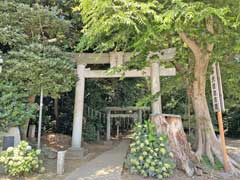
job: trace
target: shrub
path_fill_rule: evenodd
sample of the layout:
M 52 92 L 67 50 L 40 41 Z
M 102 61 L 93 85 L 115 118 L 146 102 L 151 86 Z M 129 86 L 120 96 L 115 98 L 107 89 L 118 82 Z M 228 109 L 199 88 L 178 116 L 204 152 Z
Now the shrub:
M 22 125 L 29 119 L 35 119 L 35 115 L 37 110 L 37 104 L 29 104 L 26 98 L 30 96 L 25 92 L 21 90 L 15 85 L 12 84 L 14 83 L 5 82 L 0 78 L 0 123 L 0 131 L 7 131 L 9 127 L 17 126 L 21 126 Z
M 93 142 L 97 140 L 97 134 L 99 130 L 100 132 L 103 127 L 101 123 L 98 118 L 88 118 L 86 122 L 83 127 L 83 135 L 84 141 L 91 142 Z
M 93 122 L 88 122 L 84 125 L 83 130 L 83 135 L 84 141 L 88 141 L 86 142 L 92 141 L 96 141 L 97 137 L 97 131 L 95 126 Z
M 21 141 L 19 145 L 17 147 L 13 148 L 14 147 L 9 147 L 7 150 L 0 153 L 0 163 L 4 165 L 5 170 L 9 175 L 14 176 L 22 176 L 36 172 L 44 171 L 44 169 L 42 166 L 42 162 L 40 159 L 40 155 L 41 151 L 32 149 L 32 148 L 27 142 L 23 141 Z
M 151 121 L 146 121 L 143 125 L 139 123 L 135 125 L 135 131 L 133 135 L 133 141 L 130 145 L 130 152 L 127 157 L 127 160 L 126 164 L 130 170 L 131 173 L 135 173 L 141 175 L 145 177 L 149 176 L 154 177 L 158 179 L 162 179 L 170 176 L 175 166 L 173 159 L 172 161 L 173 154 L 168 149 L 168 138 L 164 135 L 157 135 L 154 125 Z

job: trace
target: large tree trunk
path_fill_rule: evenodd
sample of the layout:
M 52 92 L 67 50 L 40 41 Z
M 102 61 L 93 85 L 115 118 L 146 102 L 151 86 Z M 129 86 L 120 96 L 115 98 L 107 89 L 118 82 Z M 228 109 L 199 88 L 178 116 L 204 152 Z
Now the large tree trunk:
M 185 133 L 183 129 L 182 121 L 180 116 L 172 115 L 161 114 L 161 115 L 156 114 L 151 117 L 151 119 L 154 123 L 156 127 L 157 133 L 161 134 L 165 134 L 168 136 L 170 148 L 174 155 L 174 159 L 176 163 L 178 169 L 185 171 L 188 176 L 193 176 L 194 172 L 199 173 L 199 172 L 196 165 L 198 162 L 198 160 L 194 153 L 192 152 L 191 147 L 187 140 Z
M 206 79 L 207 69 L 209 61 L 209 56 L 205 54 L 200 54 L 196 57 L 200 57 L 200 59 L 195 59 L 194 79 L 192 87 L 192 99 L 193 107 L 195 112 L 197 128 L 197 134 L 198 142 L 196 154 L 199 159 L 204 155 L 208 155 L 207 156 L 212 164 L 214 164 L 214 154 L 223 164 L 223 156 L 221 144 L 220 140 L 217 137 L 214 130 L 209 111 L 208 103 L 207 102 L 205 89 L 206 87 Z M 238 166 L 236 162 L 228 156 L 229 161 L 228 162 L 229 171 L 235 174 L 239 174 Z
M 30 119 L 29 119 L 24 123 L 25 124 L 20 127 L 21 135 L 23 140 L 27 140 L 28 127 L 29 125 Z M 34 103 L 36 98 L 35 96 L 31 96 L 28 98 L 28 102 L 30 103 Z
M 206 85 L 206 79 L 207 71 L 210 59 L 210 57 L 214 47 L 214 43 L 208 43 L 205 47 L 201 47 L 197 41 L 188 37 L 185 32 L 178 32 L 179 36 L 187 45 L 192 52 L 194 61 L 194 72 L 193 70 L 194 79 L 192 85 L 192 100 L 193 108 L 195 113 L 197 126 L 197 135 L 198 141 L 196 155 L 201 159 L 202 155 L 207 155 L 210 161 L 214 164 L 214 154 L 223 164 L 223 155 L 221 145 L 221 143 L 216 136 L 212 123 L 206 98 L 206 91 L 205 93 Z M 240 171 L 239 170 L 240 166 L 232 159 L 228 156 L 228 166 L 231 173 L 240 175 Z M 206 18 L 206 29 L 208 33 L 214 35 L 213 17 Z

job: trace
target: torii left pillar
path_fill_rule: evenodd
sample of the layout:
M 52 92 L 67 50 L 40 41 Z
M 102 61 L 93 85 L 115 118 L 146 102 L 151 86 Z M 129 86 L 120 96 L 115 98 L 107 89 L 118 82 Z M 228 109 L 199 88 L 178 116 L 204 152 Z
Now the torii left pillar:
M 74 115 L 73 123 L 72 140 L 72 146 L 69 150 L 66 156 L 67 159 L 82 159 L 84 155 L 84 150 L 82 146 L 81 147 L 82 136 L 82 132 L 83 116 L 84 104 L 84 100 L 85 80 L 85 74 L 84 76 L 85 69 L 85 65 L 81 64 L 80 64 L 78 65 L 77 66 L 77 74 L 78 80 L 76 84 L 75 95 Z

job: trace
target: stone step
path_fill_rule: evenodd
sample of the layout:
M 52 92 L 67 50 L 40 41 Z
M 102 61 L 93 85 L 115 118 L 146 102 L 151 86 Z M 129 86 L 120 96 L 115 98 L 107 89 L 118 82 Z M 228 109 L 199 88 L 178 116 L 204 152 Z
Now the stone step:
M 88 154 L 88 150 L 85 148 L 78 149 L 70 148 L 69 148 L 66 153 L 65 155 L 65 159 L 74 160 L 79 160 L 84 159 L 84 157 Z

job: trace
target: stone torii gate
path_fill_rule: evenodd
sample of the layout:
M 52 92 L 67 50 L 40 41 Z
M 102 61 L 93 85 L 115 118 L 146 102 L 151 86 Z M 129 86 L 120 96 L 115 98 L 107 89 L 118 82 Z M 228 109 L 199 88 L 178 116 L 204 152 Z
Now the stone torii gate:
M 162 50 L 156 53 L 149 53 L 148 59 L 150 62 L 150 66 L 142 70 L 132 70 L 126 71 L 122 73 L 109 74 L 107 70 L 92 70 L 86 67 L 87 64 L 110 64 L 110 67 L 115 67 L 123 64 L 131 59 L 131 53 L 116 52 L 104 53 L 95 54 L 97 53 L 83 53 L 74 55 L 74 58 L 77 64 L 77 72 L 78 80 L 76 84 L 75 96 L 74 117 L 73 121 L 72 144 L 72 150 L 77 150 L 81 151 L 82 149 L 81 145 L 82 135 L 83 112 L 84 106 L 84 101 L 85 79 L 88 78 L 119 78 L 123 76 L 127 78 L 147 77 L 151 77 L 151 91 L 153 95 L 160 92 L 160 80 L 159 76 L 176 76 L 176 68 L 166 68 L 160 67 L 160 61 L 165 61 L 174 58 L 176 52 L 176 48 L 171 48 Z M 159 97 L 152 105 L 152 113 L 157 114 L 162 113 L 161 98 Z M 153 56 L 158 56 L 158 60 L 149 60 Z
M 103 109 L 107 112 L 107 128 L 106 139 L 108 142 L 111 138 L 111 124 L 112 118 L 132 118 L 134 122 L 137 120 L 139 120 L 139 122 L 142 122 L 143 118 L 143 111 L 145 114 L 146 110 L 148 113 L 150 110 L 150 108 L 148 107 L 134 107 L 128 106 L 130 107 L 107 107 Z M 117 126 L 117 137 L 119 137 L 119 126 Z M 135 113 L 131 113 L 125 114 L 129 111 L 133 112 Z M 113 115 L 112 112 L 115 112 Z M 115 113 L 118 112 L 117 114 Z M 124 111 L 125 113 L 123 113 Z

